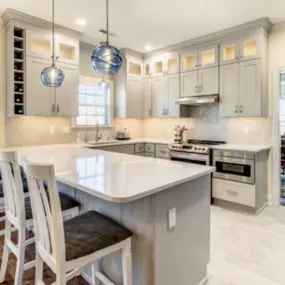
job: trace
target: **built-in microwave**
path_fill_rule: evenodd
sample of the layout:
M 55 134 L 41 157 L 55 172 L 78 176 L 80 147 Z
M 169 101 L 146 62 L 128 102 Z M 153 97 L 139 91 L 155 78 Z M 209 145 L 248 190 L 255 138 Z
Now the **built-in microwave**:
M 222 179 L 240 182 L 250 184 L 255 184 L 255 154 L 239 151 L 216 151 L 216 149 L 213 153 L 213 164 L 216 168 L 216 172 L 213 175 L 214 177 Z

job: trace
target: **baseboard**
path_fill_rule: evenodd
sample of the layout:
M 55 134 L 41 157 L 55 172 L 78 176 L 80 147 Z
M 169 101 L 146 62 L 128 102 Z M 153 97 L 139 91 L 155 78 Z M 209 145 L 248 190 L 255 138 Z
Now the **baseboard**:
M 197 285 L 207 285 L 208 283 L 208 277 L 207 276 Z
M 92 284 L 92 280 L 91 280 L 90 276 L 89 276 L 84 272 L 80 275 L 84 278 L 82 279 L 86 279 L 84 280 L 86 281 L 90 284 Z
M 268 205 L 266 202 L 256 213 L 256 215 L 259 215 Z

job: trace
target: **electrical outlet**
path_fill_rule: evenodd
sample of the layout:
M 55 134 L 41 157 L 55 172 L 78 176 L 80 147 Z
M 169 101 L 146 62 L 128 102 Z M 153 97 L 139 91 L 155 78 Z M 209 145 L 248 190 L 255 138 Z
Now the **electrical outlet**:
M 168 228 L 169 230 L 173 229 L 176 225 L 176 207 L 173 208 L 169 210 L 168 211 Z
M 66 134 L 69 133 L 70 133 L 70 127 L 68 126 L 63 126 L 62 131 L 62 132 Z
M 49 128 L 49 132 L 51 135 L 55 133 L 55 127 L 54 126 L 50 126 Z

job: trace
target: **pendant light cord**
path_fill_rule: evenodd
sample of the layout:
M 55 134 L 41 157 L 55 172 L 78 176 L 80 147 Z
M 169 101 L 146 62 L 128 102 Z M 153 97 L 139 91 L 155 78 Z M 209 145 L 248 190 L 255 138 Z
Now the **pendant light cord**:
M 52 39 L 53 43 L 52 50 L 52 61 L 54 67 L 55 64 L 55 25 L 54 21 L 55 17 L 55 7 L 54 0 L 52 0 Z
M 106 45 L 109 45 L 109 0 L 106 0 L 106 24 L 107 36 Z

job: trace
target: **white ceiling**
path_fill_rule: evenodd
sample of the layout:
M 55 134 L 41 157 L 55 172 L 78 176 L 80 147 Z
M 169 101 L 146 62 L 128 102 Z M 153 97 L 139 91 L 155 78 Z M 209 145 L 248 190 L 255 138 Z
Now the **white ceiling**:
M 114 38 L 111 38 L 111 43 L 120 47 L 126 47 L 143 52 L 146 45 L 150 45 L 155 49 L 167 46 L 223 29 L 263 17 L 269 17 L 274 24 L 285 20 L 285 0 L 181 0 L 110 0 L 110 30 L 118 35 Z M 94 45 L 105 38 L 98 33 L 98 29 L 105 28 L 105 0 L 55 0 L 56 4 L 56 23 L 70 28 L 78 30 L 86 34 L 86 38 L 94 38 Z M 7 8 L 11 8 L 47 20 L 51 20 L 51 0 L 0 0 L 0 14 Z M 88 23 L 86 27 L 80 27 L 75 24 L 76 17 L 81 17 L 86 19 Z

